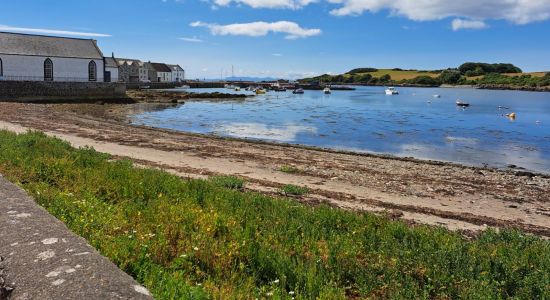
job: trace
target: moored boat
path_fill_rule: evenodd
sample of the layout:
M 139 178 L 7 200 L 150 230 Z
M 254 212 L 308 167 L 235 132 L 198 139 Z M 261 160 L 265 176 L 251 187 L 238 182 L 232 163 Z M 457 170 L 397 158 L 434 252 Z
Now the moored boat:
M 298 88 L 298 89 L 293 90 L 293 94 L 304 94 L 304 90 L 302 88 Z
M 394 88 L 396 87 L 389 87 L 385 90 L 385 94 L 388 95 L 396 95 L 400 93 Z
M 329 87 L 325 87 L 323 90 L 324 94 L 331 94 L 331 89 Z
M 468 103 L 464 102 L 460 100 L 457 100 L 456 103 L 457 106 L 462 107 L 468 107 L 471 105 Z
M 266 90 L 262 88 L 259 88 L 255 90 L 255 93 L 258 94 L 265 94 L 266 92 Z

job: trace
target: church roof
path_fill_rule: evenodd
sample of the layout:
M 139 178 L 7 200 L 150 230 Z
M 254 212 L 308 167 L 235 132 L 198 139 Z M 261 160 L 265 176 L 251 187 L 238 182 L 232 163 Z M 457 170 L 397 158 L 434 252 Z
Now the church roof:
M 49 36 L 35 35 L 15 33 L 0 32 L 0 53 L 4 54 L 54 57 L 81 58 L 92 59 L 103 59 L 103 55 L 97 45 L 95 40 Z

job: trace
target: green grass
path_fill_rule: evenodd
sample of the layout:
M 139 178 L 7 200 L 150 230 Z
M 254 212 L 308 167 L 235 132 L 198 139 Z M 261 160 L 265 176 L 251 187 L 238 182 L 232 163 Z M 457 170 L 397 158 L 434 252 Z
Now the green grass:
M 390 75 L 392 80 L 398 81 L 405 80 L 413 79 L 419 76 L 429 76 L 435 78 L 439 76 L 439 73 L 424 72 L 416 71 L 404 70 L 382 69 L 379 70 L 375 72 L 361 73 L 354 74 L 356 75 L 370 74 L 374 77 L 380 78 L 384 75 Z M 343 76 L 348 76 L 347 74 Z
M 291 184 L 286 184 L 288 185 L 284 185 L 281 189 L 281 191 L 284 195 L 291 196 L 299 196 L 307 194 L 309 192 L 309 188 L 305 187 L 298 186 Z
M 17 135 L 0 130 L 0 172 L 29 192 L 37 202 L 62 221 L 72 230 L 85 238 L 104 255 L 151 290 L 157 299 L 291 299 L 365 299 L 550 299 L 550 242 L 509 230 L 500 232 L 488 231 L 475 240 L 466 240 L 458 234 L 440 228 L 421 226 L 412 228 L 403 223 L 368 214 L 361 214 L 325 207 L 308 207 L 287 199 L 277 199 L 250 192 L 242 192 L 222 187 L 213 180 L 185 180 L 158 170 L 135 168 L 129 160 L 111 161 L 109 156 L 90 149 L 74 149 L 68 144 L 38 133 Z
M 286 165 L 284 165 L 279 168 L 279 171 L 286 173 L 292 174 L 296 174 L 303 173 L 303 170 L 300 169 L 294 166 Z
M 211 181 L 211 182 L 220 187 L 229 188 L 227 189 L 241 190 L 244 188 L 245 182 L 243 179 L 235 176 L 219 175 L 221 176 L 214 176 L 208 179 Z

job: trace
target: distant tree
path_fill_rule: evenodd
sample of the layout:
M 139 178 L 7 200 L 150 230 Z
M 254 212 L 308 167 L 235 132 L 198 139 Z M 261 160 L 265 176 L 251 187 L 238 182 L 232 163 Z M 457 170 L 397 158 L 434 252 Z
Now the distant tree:
M 468 71 L 471 75 L 475 73 L 479 75 L 472 75 L 477 76 L 489 73 L 521 73 L 522 71 L 521 69 L 511 64 L 500 63 L 496 64 L 480 63 L 468 62 L 463 64 L 458 68 L 461 73 L 465 75 Z
M 368 83 L 373 77 L 371 74 L 364 74 L 363 76 L 362 74 L 358 80 L 358 82 Z
M 429 85 L 433 86 L 441 84 L 440 83 L 440 81 L 436 78 L 431 77 L 426 75 L 421 75 L 407 81 L 408 83 L 422 85 Z
M 391 76 L 389 74 L 385 74 L 381 76 L 379 80 L 382 83 L 386 83 L 390 81 L 391 81 Z
M 461 73 L 457 70 L 445 70 L 439 75 L 439 79 L 441 83 L 448 84 L 457 84 L 458 82 L 461 78 Z
M 348 72 L 347 73 L 347 74 L 351 74 L 366 73 L 376 72 L 379 70 L 375 68 L 355 68 L 357 69 L 353 69 Z

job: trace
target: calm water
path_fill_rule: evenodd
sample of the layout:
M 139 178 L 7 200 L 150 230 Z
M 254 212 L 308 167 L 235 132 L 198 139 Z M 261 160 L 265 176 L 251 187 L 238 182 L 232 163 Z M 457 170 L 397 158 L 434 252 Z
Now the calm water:
M 363 152 L 382 153 L 420 158 L 457 162 L 470 165 L 488 165 L 502 168 L 512 164 L 531 170 L 550 173 L 550 93 L 464 89 L 418 88 L 399 88 L 400 95 L 386 96 L 383 87 L 361 87 L 354 91 L 335 91 L 330 95 L 325 95 L 320 91 L 306 91 L 304 95 L 294 95 L 290 92 L 273 92 L 238 102 L 188 102 L 183 105 L 158 111 L 150 111 L 132 116 L 133 123 L 184 131 L 325 147 Z M 466 109 L 456 108 L 455 101 L 459 98 L 472 104 Z M 204 92 L 216 91 L 231 92 L 225 89 L 201 89 L 191 91 Z M 503 115 L 512 112 L 517 114 L 516 121 L 510 120 Z M 434 98 L 433 94 L 439 94 L 442 98 Z M 499 105 L 510 109 L 498 109 Z

